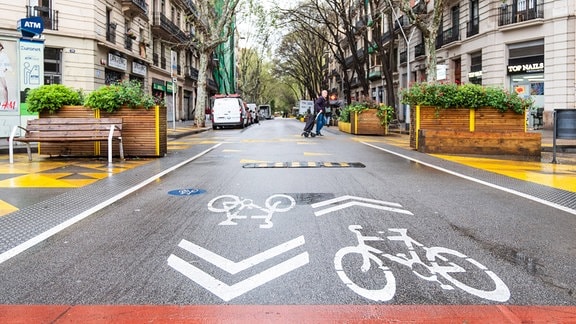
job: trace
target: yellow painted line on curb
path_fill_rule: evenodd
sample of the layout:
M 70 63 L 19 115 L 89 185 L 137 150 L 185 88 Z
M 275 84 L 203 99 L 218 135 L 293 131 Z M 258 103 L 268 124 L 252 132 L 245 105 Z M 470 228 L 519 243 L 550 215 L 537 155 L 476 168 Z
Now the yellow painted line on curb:
M 506 160 L 472 157 L 444 155 L 438 155 L 434 154 L 433 156 L 446 160 L 514 178 L 572 192 L 576 192 L 576 165 L 566 165 L 547 163 L 522 161 Z

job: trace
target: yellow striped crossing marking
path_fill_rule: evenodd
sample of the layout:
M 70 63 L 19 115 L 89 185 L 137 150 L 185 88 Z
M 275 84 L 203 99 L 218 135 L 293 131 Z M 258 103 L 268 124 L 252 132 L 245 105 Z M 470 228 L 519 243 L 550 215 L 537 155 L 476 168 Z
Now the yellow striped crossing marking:
M 248 163 L 243 163 L 243 168 L 363 168 L 366 166 L 359 162 L 329 162 L 301 161 L 294 161 L 290 162 L 270 162 Z

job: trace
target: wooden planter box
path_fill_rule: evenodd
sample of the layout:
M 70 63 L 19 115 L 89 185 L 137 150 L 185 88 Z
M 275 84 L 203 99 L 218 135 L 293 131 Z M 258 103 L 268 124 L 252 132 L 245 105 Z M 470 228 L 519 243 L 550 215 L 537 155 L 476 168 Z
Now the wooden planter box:
M 470 154 L 503 155 L 513 155 L 526 157 L 530 159 L 539 159 L 541 155 L 541 134 L 526 133 L 526 116 L 509 111 L 503 113 L 489 107 L 474 109 L 461 108 L 457 109 L 437 109 L 433 107 L 416 106 L 412 108 L 411 121 L 410 146 L 423 153 Z
M 349 133 L 350 135 L 351 131 L 351 123 L 339 121 L 338 123 L 338 127 L 341 132 Z
M 124 106 L 120 110 L 113 113 L 102 112 L 81 106 L 66 106 L 59 109 L 55 114 L 44 113 L 40 113 L 40 118 L 70 118 L 79 117 L 96 118 L 119 117 L 123 118 L 123 128 L 122 133 L 125 156 L 140 157 L 160 157 L 166 155 L 167 151 L 167 126 L 166 107 L 156 107 L 148 110 L 144 109 L 132 109 Z M 69 155 L 78 156 L 106 156 L 107 148 L 107 143 L 77 142 L 79 143 L 43 143 L 39 148 L 39 154 L 54 156 L 65 156 Z M 113 154 L 117 156 L 120 155 L 116 144 L 113 148 Z
M 358 135 L 387 135 L 387 127 L 381 125 L 380 119 L 378 118 L 376 109 L 363 110 L 360 114 L 356 112 L 350 115 L 350 119 L 351 129 L 350 133 Z

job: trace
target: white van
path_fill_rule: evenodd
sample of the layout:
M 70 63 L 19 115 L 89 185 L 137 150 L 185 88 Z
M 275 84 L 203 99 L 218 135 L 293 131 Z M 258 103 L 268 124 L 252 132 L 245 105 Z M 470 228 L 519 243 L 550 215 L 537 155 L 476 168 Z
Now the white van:
M 239 95 L 217 95 L 212 98 L 212 107 L 211 111 L 212 115 L 212 125 L 213 129 L 228 127 L 237 127 L 244 128 L 246 121 L 246 109 L 245 104 Z
M 261 117 L 265 119 L 273 119 L 273 115 L 271 110 L 271 106 L 269 105 L 259 105 L 258 108 L 259 112 Z

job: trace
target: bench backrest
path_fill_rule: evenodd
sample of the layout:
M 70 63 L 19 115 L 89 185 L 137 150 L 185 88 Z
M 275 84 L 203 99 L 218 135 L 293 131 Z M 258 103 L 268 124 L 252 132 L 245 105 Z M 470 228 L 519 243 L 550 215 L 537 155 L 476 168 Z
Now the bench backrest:
M 115 126 L 114 137 L 121 137 L 122 123 L 122 118 L 41 118 L 37 119 L 28 120 L 27 125 L 27 132 L 25 137 L 34 138 L 46 138 L 51 137 L 55 138 L 68 137 L 83 138 L 81 137 L 91 138 L 98 137 L 107 138 L 109 134 L 110 128 L 113 124 Z

